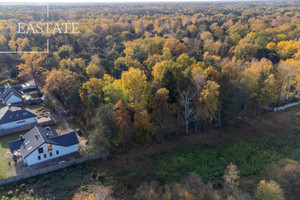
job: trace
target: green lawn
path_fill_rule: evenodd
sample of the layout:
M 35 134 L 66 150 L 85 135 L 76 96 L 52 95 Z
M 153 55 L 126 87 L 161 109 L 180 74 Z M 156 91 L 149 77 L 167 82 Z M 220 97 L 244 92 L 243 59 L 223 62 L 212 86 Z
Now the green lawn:
M 0 179 L 7 178 L 7 177 L 15 174 L 15 170 L 13 166 L 9 167 L 8 162 L 14 163 L 13 162 L 11 158 L 11 154 L 10 152 L 8 143 L 19 138 L 19 136 L 25 134 L 25 132 L 20 132 L 22 133 L 16 133 L 11 135 L 0 137 Z

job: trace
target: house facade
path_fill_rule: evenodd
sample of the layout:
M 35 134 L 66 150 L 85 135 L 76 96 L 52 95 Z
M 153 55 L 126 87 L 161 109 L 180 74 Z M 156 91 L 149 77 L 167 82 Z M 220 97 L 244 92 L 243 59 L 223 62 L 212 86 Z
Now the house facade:
M 36 164 L 56 158 L 70 154 L 78 151 L 78 144 L 79 142 L 77 138 L 76 133 L 72 132 L 67 134 L 62 135 L 58 135 L 55 130 L 51 130 L 36 126 L 18 139 L 9 143 L 9 146 L 12 153 L 21 157 L 25 165 L 30 166 Z
M 22 98 L 22 86 L 11 86 L 8 82 L 5 86 L 0 88 L 0 99 L 2 103 L 6 105 L 11 104 L 22 103 L 23 99 Z
M 0 110 L 0 130 L 7 130 L 24 126 L 37 123 L 37 115 L 25 109 L 20 108 L 9 105 L 7 105 L 7 106 L 1 109 Z
M 24 164 L 27 164 L 28 166 L 40 163 L 41 162 L 45 161 L 59 157 L 79 151 L 78 150 L 78 145 L 76 144 L 69 146 L 65 146 L 55 145 L 48 143 L 44 143 L 44 144 L 40 146 L 34 151 L 25 158 L 23 158 Z

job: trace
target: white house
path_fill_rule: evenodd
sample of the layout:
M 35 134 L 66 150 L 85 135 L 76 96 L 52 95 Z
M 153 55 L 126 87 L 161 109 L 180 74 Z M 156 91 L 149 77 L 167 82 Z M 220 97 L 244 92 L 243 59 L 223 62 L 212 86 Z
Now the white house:
M 49 160 L 73 153 L 78 151 L 78 144 L 79 142 L 75 132 L 70 133 L 62 135 L 58 135 L 55 130 L 51 130 L 36 126 L 28 132 L 23 136 L 22 136 L 17 140 L 10 142 L 9 145 L 10 149 L 13 154 L 17 154 L 21 156 L 23 160 L 24 164 L 29 166 L 43 162 Z
M 25 109 L 23 109 L 19 107 L 14 107 L 10 105 L 7 105 L 7 106 L 1 109 L 0 110 L 0 130 L 6 130 L 16 128 L 23 126 L 37 123 L 37 116 L 33 113 Z
M 0 88 L 0 100 L 1 100 L 3 104 L 7 105 L 9 104 L 22 103 L 22 90 L 21 92 L 22 86 L 11 86 L 8 82 L 5 86 Z

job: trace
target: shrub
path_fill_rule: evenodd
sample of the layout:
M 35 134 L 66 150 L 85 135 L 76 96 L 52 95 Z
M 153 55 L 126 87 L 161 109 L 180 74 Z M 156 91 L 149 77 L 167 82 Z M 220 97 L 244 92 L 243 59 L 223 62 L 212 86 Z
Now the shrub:
M 239 172 L 236 165 L 232 163 L 230 163 L 227 167 L 224 174 L 224 178 L 225 182 L 229 183 L 230 185 L 234 185 L 238 186 L 239 185 L 239 181 L 238 183 L 240 177 L 239 176 Z
M 5 85 L 8 83 L 12 85 L 16 85 L 18 82 L 15 80 L 9 79 L 5 79 L 7 80 L 4 80 L 0 82 L 0 86 L 4 86 Z
M 8 191 L 7 195 L 10 197 L 12 197 L 14 193 L 14 192 L 10 190 L 11 191 Z
M 233 186 L 225 182 L 224 186 L 221 192 L 223 198 L 221 199 L 232 200 L 252 200 L 251 196 L 247 193 L 243 192 L 242 190 L 235 186 Z
M 175 184 L 172 189 L 172 199 L 187 199 L 208 200 L 214 200 L 219 199 L 217 194 L 213 187 L 210 183 L 205 184 L 199 176 L 195 173 L 191 173 L 186 177 L 178 184 Z
M 149 183 L 145 182 L 138 188 L 134 196 L 134 199 L 139 200 L 149 200 L 164 199 L 164 194 L 161 188 L 160 188 L 158 183 L 154 181 L 152 181 Z
M 163 191 L 163 189 L 157 182 L 153 181 L 149 183 L 143 183 L 137 190 L 135 196 L 134 194 L 134 199 L 139 200 L 168 200 L 190 199 L 205 200 L 215 200 L 220 199 L 213 187 L 210 183 L 205 184 L 199 176 L 195 173 L 191 173 L 183 179 L 178 183 L 171 185 L 173 187 L 165 186 Z
M 278 177 L 278 181 L 282 186 L 288 197 L 289 196 L 291 200 L 292 199 L 294 200 L 299 199 L 300 193 L 300 166 L 297 164 L 287 164 L 287 165 L 279 170 Z
M 282 200 L 286 199 L 284 197 L 283 191 L 280 187 L 276 182 L 272 180 L 269 182 L 262 180 L 258 185 L 256 190 L 255 192 L 255 196 L 260 200 Z

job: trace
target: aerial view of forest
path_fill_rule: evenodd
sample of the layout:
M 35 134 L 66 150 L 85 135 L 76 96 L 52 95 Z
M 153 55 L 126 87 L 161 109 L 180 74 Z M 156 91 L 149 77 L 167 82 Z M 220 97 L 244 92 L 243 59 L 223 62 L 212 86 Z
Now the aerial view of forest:
M 63 168 L 5 184 L 0 183 L 0 199 L 63 199 L 110 200 L 114 199 L 161 200 L 300 200 L 300 5 L 299 1 L 228 1 L 183 2 L 78 3 L 20 4 L 0 3 L 0 88 L 1 111 L 0 117 L 0 179 L 6 179 L 40 167 L 31 167 L 22 153 L 22 161 L 11 160 L 12 146 L 9 142 L 30 134 L 29 128 L 8 131 L 1 128 L 7 109 L 13 111 L 8 98 L 13 96 L 17 86 L 23 85 L 21 102 L 12 105 L 37 113 L 37 126 L 46 123 L 38 121 L 49 112 L 52 124 L 43 126 L 56 131 L 61 135 L 67 132 L 76 136 L 79 157 L 89 159 Z M 28 82 L 35 87 L 35 91 L 24 89 Z M 10 87 L 15 88 L 9 97 L 4 95 Z M 92 155 L 105 154 L 103 158 L 91 159 Z M 68 158 L 57 163 L 69 163 Z M 54 160 L 49 166 L 55 166 Z

